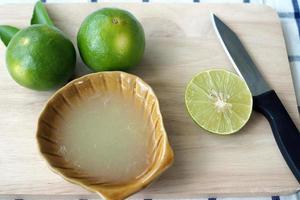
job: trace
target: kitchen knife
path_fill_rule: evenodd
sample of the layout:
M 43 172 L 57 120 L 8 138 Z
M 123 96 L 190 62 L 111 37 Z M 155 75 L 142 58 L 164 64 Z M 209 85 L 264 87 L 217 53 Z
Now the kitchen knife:
M 247 83 L 253 97 L 254 110 L 255 110 L 263 114 L 269 122 L 274 136 L 278 146 L 283 156 L 294 175 L 300 184 L 300 133 L 274 90 L 267 84 L 251 58 L 244 47 L 236 34 L 214 14 L 212 14 L 212 22 L 216 33 L 225 51 L 237 72 Z

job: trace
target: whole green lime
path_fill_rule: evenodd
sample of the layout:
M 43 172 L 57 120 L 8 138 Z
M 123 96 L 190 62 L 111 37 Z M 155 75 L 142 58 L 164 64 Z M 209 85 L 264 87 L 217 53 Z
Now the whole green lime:
M 116 70 L 125 70 L 138 64 L 140 61 L 143 55 L 145 47 L 145 39 L 143 27 L 132 14 L 124 10 L 113 8 L 103 8 L 89 15 L 83 22 L 78 33 L 77 38 L 78 46 L 80 54 L 85 64 L 95 71 Z
M 18 32 L 9 43 L 6 53 L 6 60 L 8 71 L 16 82 L 25 87 L 36 90 L 49 90 L 61 85 L 67 81 L 70 78 L 74 71 L 76 62 L 76 52 L 72 43 L 61 31 L 54 27 L 43 24 L 33 25 Z

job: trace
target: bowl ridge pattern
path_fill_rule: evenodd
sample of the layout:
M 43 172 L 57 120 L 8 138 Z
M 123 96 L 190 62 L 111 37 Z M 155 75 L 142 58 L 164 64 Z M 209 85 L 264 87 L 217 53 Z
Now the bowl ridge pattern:
M 124 72 L 100 72 L 86 75 L 72 81 L 62 88 L 57 91 L 48 101 L 39 118 L 37 132 L 36 136 L 40 152 L 49 164 L 51 169 L 60 175 L 65 179 L 70 182 L 80 185 L 90 191 L 96 192 L 106 199 L 115 200 L 123 199 L 140 190 L 148 185 L 172 164 L 174 157 L 173 152 L 169 144 L 159 107 L 159 102 L 151 87 L 138 77 Z M 154 134 L 153 154 L 152 155 L 153 161 L 150 167 L 142 174 L 135 179 L 127 183 L 121 184 L 113 184 L 87 174 L 73 167 L 65 161 L 59 150 L 59 125 L 64 122 L 64 113 L 67 112 L 86 98 L 100 92 L 118 92 L 127 98 L 133 98 L 135 104 L 141 109 L 147 120 L 151 120 L 153 125 L 151 132 Z

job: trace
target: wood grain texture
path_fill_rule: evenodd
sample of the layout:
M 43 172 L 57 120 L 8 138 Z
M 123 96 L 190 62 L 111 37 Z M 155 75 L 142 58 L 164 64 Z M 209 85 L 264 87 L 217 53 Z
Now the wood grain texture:
M 167 172 L 148 188 L 134 196 L 149 198 L 166 197 L 171 198 L 217 196 L 268 195 L 292 193 L 300 189 L 299 185 L 287 166 L 278 149 L 267 121 L 262 115 L 254 112 L 250 120 L 240 133 L 230 136 L 219 136 L 207 133 L 196 125 L 188 115 L 184 103 L 184 94 L 185 86 L 195 73 L 211 67 L 233 69 L 220 44 L 213 30 L 209 16 L 210 10 L 215 13 L 231 27 L 235 30 L 269 83 L 276 91 L 299 128 L 300 124 L 285 45 L 279 21 L 275 11 L 266 6 L 235 4 L 132 4 L 101 3 L 99 4 L 47 4 L 47 8 L 56 25 L 75 41 L 76 34 L 83 19 L 90 13 L 102 7 L 113 6 L 124 8 L 130 11 L 140 20 L 144 27 L 146 35 L 146 50 L 142 63 L 130 72 L 139 76 L 152 86 L 159 99 L 162 113 L 169 138 L 175 152 L 175 163 Z M 88 192 L 78 186 L 68 183 L 48 169 L 45 161 L 39 156 L 35 138 L 36 123 L 39 114 L 47 99 L 53 92 L 36 92 L 18 86 L 10 77 L 5 66 L 5 47 L 1 43 L 0 52 L 0 150 L 0 194 L 51 195 L 78 195 L 82 197 L 95 197 L 96 195 Z M 9 24 L 21 27 L 28 26 L 34 5 L 6 5 L 0 7 L 0 24 Z M 77 75 L 83 74 L 87 72 L 78 56 L 78 64 Z

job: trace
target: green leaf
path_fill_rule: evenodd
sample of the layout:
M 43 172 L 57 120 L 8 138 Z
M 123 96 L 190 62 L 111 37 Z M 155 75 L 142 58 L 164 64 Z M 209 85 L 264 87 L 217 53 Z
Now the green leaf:
M 19 30 L 18 28 L 6 25 L 0 25 L 0 37 L 2 41 L 5 45 L 6 46 L 7 46 L 12 38 Z
M 32 18 L 31 19 L 31 24 L 46 24 L 51 26 L 55 26 L 54 25 L 47 12 L 42 2 L 40 1 L 38 1 L 35 5 Z

